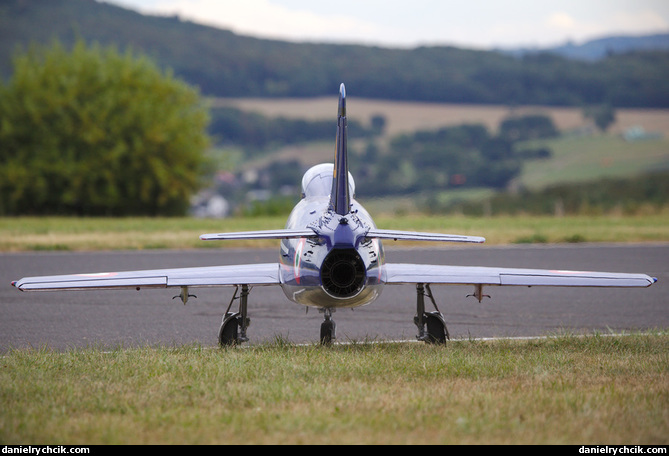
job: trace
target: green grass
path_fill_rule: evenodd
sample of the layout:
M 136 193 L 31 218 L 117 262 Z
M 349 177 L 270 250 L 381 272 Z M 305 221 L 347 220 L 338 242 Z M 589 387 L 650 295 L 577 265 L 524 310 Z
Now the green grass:
M 566 136 L 551 140 L 536 141 L 527 145 L 533 147 L 549 147 L 553 152 L 553 156 L 545 160 L 530 160 L 524 164 L 522 174 L 518 180 L 520 184 L 532 189 L 540 189 L 551 185 L 593 181 L 601 178 L 614 177 L 631 177 L 669 167 L 669 139 L 656 139 L 643 141 L 627 142 L 615 135 L 598 135 L 594 136 Z
M 273 240 L 215 242 L 198 240 L 201 233 L 284 228 L 287 216 L 270 217 L 234 218 L 218 220 L 185 218 L 94 218 L 32 217 L 0 218 L 0 250 L 5 252 L 57 250 L 81 251 L 87 250 L 165 249 L 275 247 L 279 244 Z M 506 216 L 484 217 L 405 215 L 404 216 L 382 215 L 374 218 L 379 228 L 388 228 L 484 236 L 488 245 L 494 245 L 531 242 L 561 243 L 566 242 L 669 242 L 669 212 L 659 214 L 631 216 L 568 216 L 562 217 L 540 216 Z M 409 245 L 398 242 L 385 245 Z
M 223 247 L 222 243 L 201 241 L 198 236 L 205 233 L 228 231 L 242 231 L 266 228 L 283 228 L 287 217 L 270 217 L 234 218 L 218 220 L 183 217 L 179 218 L 144 217 L 111 218 L 97 217 L 0 217 L 0 251 L 61 250 L 99 250 L 156 249 L 170 248 L 177 249 Z M 254 246 L 248 242 L 227 244 L 234 247 Z
M 371 344 L 363 342 L 330 347 L 293 345 L 281 339 L 266 345 L 226 349 L 208 349 L 200 347 L 120 349 L 106 352 L 93 348 L 59 353 L 44 349 L 9 351 L 0 362 L 0 444 L 336 444 L 669 444 L 669 333 L 658 334 L 570 336 L 531 340 L 452 341 L 443 346 L 408 343 Z

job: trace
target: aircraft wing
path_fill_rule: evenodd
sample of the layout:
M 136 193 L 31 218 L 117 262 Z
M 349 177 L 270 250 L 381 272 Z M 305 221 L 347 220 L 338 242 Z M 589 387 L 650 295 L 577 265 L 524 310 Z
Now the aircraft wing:
M 23 291 L 78 290 L 91 289 L 138 288 L 195 287 L 253 285 L 280 285 L 278 262 L 265 264 L 230 265 L 222 266 L 166 269 L 97 273 L 91 273 L 35 277 L 27 277 L 12 283 L 17 288 Z
M 366 237 L 384 239 L 416 241 L 430 241 L 459 242 L 482 243 L 486 240 L 482 237 L 445 234 L 393 230 L 375 229 L 371 229 L 367 232 Z
M 266 230 L 257 231 L 235 232 L 204 234 L 200 236 L 200 240 L 228 240 L 251 239 L 282 239 L 308 237 L 318 236 L 312 229 L 306 228 L 301 230 L 295 229 L 288 229 Z
M 648 287 L 657 280 L 644 274 L 556 270 L 453 266 L 414 264 L 386 264 L 387 284 L 419 283 L 432 284 L 474 285 L 523 286 L 619 287 Z
M 460 242 L 481 243 L 486 240 L 482 237 L 407 231 L 375 229 L 371 229 L 366 233 L 366 237 L 371 238 L 398 240 Z M 314 237 L 319 235 L 313 230 L 308 228 L 305 229 L 284 229 L 238 232 L 233 232 L 206 234 L 200 236 L 200 240 L 227 240 L 250 239 L 282 239 L 308 237 Z

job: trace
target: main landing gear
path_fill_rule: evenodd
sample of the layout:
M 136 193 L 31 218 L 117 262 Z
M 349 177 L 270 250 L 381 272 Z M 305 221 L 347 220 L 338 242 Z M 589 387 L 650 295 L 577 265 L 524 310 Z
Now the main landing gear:
M 429 284 L 423 284 L 419 283 L 416 285 L 417 295 L 417 312 L 414 320 L 419 332 L 416 338 L 427 343 L 440 344 L 445 343 L 447 339 L 450 339 L 446 324 L 443 316 L 437 307 L 436 303 L 431 291 Z M 432 312 L 425 312 L 425 296 L 429 297 L 436 310 Z
M 222 346 L 229 346 L 248 341 L 249 340 L 246 334 L 246 330 L 250 324 L 250 320 L 247 314 L 247 307 L 248 297 L 250 290 L 248 285 L 242 285 L 239 298 L 236 297 L 240 287 L 237 287 L 223 318 L 219 332 L 219 344 Z M 230 310 L 235 299 L 240 299 L 239 312 L 231 312 Z
M 223 317 L 218 336 L 220 346 L 225 347 L 239 344 L 249 340 L 247 336 L 246 331 L 250 324 L 250 320 L 247 313 L 248 305 L 248 297 L 250 290 L 249 285 L 242 285 L 241 292 L 237 297 L 240 287 L 237 287 Z M 325 308 L 320 310 L 324 313 L 325 319 L 321 326 L 320 333 L 320 342 L 324 345 L 330 345 L 336 337 L 336 325 L 332 317 L 333 309 Z M 239 309 L 236 313 L 231 311 L 233 303 L 239 298 Z
M 442 344 L 450 338 L 444 318 L 437 306 L 429 285 L 420 283 L 416 285 L 417 297 L 417 310 L 414 322 L 418 329 L 417 339 L 427 343 Z M 248 285 L 242 285 L 239 297 L 239 287 L 237 287 L 223 317 L 219 333 L 219 345 L 224 346 L 229 346 L 248 341 L 246 331 L 250 324 L 247 308 L 250 289 Z M 331 316 L 335 309 L 323 308 L 324 319 L 320 329 L 320 342 L 324 345 L 330 345 L 336 338 L 336 325 Z M 425 311 L 425 295 L 429 298 L 434 306 L 435 311 Z M 232 303 L 239 298 L 239 311 L 231 312 Z

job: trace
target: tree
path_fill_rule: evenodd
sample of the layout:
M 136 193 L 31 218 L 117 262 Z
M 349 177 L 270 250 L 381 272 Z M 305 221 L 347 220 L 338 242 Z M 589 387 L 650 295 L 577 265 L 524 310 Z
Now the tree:
M 173 77 L 170 72 L 162 72 L 152 62 L 129 51 L 122 54 L 112 47 L 89 46 L 79 40 L 69 52 L 57 42 L 48 47 L 34 47 L 14 58 L 14 74 L 7 84 L 0 87 L 0 215 L 29 214 L 113 215 L 182 215 L 188 207 L 191 194 L 199 187 L 204 161 L 204 152 L 210 141 L 206 131 L 208 116 L 197 91 Z
M 592 120 L 600 131 L 604 132 L 615 122 L 616 118 L 615 109 L 609 104 L 601 104 L 603 105 L 588 106 L 583 109 L 583 114 L 584 118 Z
M 504 119 L 500 125 L 500 137 L 508 141 L 522 141 L 534 139 L 540 139 L 556 137 L 559 133 L 552 120 L 549 116 L 537 114 L 538 115 L 529 115 L 517 117 L 509 117 Z

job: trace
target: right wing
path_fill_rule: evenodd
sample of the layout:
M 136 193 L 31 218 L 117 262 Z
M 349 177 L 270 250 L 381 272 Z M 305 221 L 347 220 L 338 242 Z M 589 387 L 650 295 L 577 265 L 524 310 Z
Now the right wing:
M 388 284 L 421 283 L 430 284 L 520 286 L 623 287 L 647 287 L 655 283 L 656 279 L 644 274 L 557 270 L 454 266 L 417 264 L 406 264 L 390 263 L 385 265 Z
M 245 285 L 280 285 L 279 263 L 232 265 L 220 266 L 132 271 L 120 272 L 90 273 L 35 277 L 26 277 L 11 284 L 22 291 L 79 290 L 92 289 L 139 288 L 195 287 L 232 286 Z

